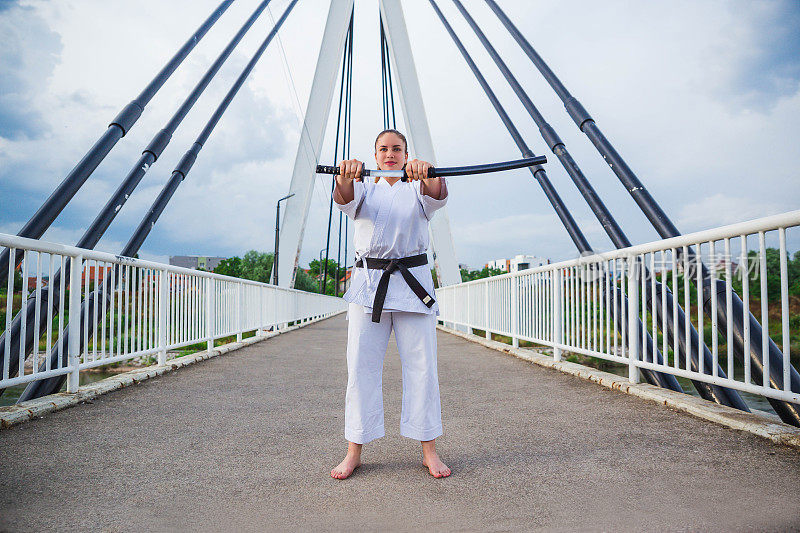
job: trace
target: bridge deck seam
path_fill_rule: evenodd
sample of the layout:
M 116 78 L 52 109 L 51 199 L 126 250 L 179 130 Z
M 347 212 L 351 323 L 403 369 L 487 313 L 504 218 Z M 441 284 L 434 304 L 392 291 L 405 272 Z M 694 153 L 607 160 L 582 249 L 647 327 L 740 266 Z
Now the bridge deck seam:
M 201 351 L 168 360 L 166 365 L 155 365 L 122 373 L 81 387 L 76 393 L 61 392 L 10 406 L 0 407 L 0 430 L 9 428 L 55 411 L 65 409 L 93 399 L 101 395 L 130 386 L 175 370 L 255 344 L 309 325 L 338 316 L 338 314 L 313 320 L 272 332 L 219 346 L 210 351 Z
M 553 369 L 603 386 L 659 404 L 726 427 L 751 433 L 776 443 L 800 449 L 800 429 L 784 423 L 774 414 L 756 410 L 751 413 L 746 413 L 730 407 L 716 404 L 698 397 L 661 388 L 646 383 L 632 384 L 626 378 L 568 361 L 554 361 L 553 358 L 530 349 L 515 348 L 508 344 L 438 325 L 439 330 L 508 354 L 545 368 Z

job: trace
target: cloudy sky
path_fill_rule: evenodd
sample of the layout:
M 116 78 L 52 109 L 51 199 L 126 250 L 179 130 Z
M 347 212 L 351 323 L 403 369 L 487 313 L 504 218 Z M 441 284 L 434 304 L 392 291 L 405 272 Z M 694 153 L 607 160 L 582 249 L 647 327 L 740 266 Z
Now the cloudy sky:
M 796 1 L 603 1 L 497 0 L 574 95 L 578 97 L 681 231 L 689 232 L 800 208 L 800 148 L 800 4 Z M 100 0 L 0 1 L 0 232 L 16 234 L 122 107 L 133 99 L 219 2 L 215 0 Z M 328 5 L 324 0 L 301 0 L 219 125 L 142 249 L 141 257 L 165 261 L 169 255 L 240 255 L 250 249 L 273 250 L 275 201 L 288 191 L 303 112 L 307 101 Z M 439 165 L 450 166 L 518 158 L 518 151 L 426 0 L 407 0 L 403 3 Z M 492 259 L 526 253 L 558 260 L 576 256 L 574 248 L 530 173 L 523 171 L 451 179 L 449 211 L 458 261 L 477 267 Z M 259 1 L 237 0 L 154 98 L 135 127 L 105 159 L 44 238 L 73 245 L 148 144 Z M 658 238 L 618 181 L 566 114 L 560 102 L 482 0 L 463 1 L 566 144 L 634 244 Z M 119 252 L 181 157 L 289 0 L 274 0 L 205 92 L 99 244 L 101 250 Z M 549 176 L 596 250 L 611 249 L 610 243 L 518 101 L 450 0 L 440 0 L 440 5 L 536 154 L 550 154 Z M 352 156 L 370 161 L 374 136 L 382 128 L 377 1 L 356 0 Z M 318 176 L 301 257 L 303 266 L 324 247 L 329 185 Z M 329 127 L 321 162 L 332 160 L 333 134 Z

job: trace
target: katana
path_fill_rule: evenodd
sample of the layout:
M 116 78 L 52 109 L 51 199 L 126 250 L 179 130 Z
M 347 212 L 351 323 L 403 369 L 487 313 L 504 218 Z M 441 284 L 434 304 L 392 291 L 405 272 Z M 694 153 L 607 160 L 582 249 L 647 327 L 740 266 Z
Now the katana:
M 479 165 L 451 167 L 432 167 L 428 168 L 428 178 L 479 174 L 497 172 L 541 165 L 547 162 L 546 156 L 534 156 L 515 160 Z M 400 177 L 402 181 L 407 181 L 407 177 L 404 170 L 386 170 L 362 169 L 361 176 L 382 177 Z M 318 165 L 316 171 L 319 174 L 326 174 L 339 175 L 341 169 L 337 166 L 332 166 Z

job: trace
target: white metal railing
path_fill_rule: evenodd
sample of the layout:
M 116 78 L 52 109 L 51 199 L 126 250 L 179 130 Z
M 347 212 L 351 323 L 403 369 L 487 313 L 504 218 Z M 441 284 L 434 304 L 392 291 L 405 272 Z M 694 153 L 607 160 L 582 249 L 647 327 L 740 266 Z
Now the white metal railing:
M 631 382 L 639 381 L 639 369 L 644 368 L 800 404 L 800 393 L 790 390 L 791 324 L 797 324 L 800 297 L 790 294 L 790 282 L 800 286 L 800 254 L 790 259 L 786 242 L 798 246 L 799 233 L 788 233 L 800 224 L 800 210 L 787 213 L 558 263 L 440 288 L 436 290 L 441 322 L 484 330 L 488 339 L 491 333 L 509 336 L 516 347 L 521 340 L 552 348 L 554 359 L 560 360 L 563 352 L 572 352 L 627 364 Z M 726 316 L 733 317 L 732 296 L 736 291 L 743 301 L 742 317 L 745 329 L 743 354 L 750 353 L 748 308 L 782 352 L 783 386 L 778 388 L 769 382 L 769 360 L 765 357 L 763 380 L 755 382 L 749 357 L 737 362 L 734 352 L 733 330 L 718 325 L 718 300 L 711 297 L 712 319 L 704 316 L 704 291 L 701 264 L 706 267 L 712 286 L 725 293 Z M 699 357 L 699 368 L 692 369 L 688 358 L 677 357 L 680 325 L 684 326 L 686 346 L 691 325 L 701 333 L 696 351 L 703 355 L 703 343 L 710 348 L 713 360 L 712 368 L 704 368 L 703 358 Z M 663 357 L 661 362 L 643 357 L 645 339 L 649 334 Z M 767 352 L 768 335 L 762 336 L 762 354 Z M 685 312 L 683 325 L 678 322 L 679 305 Z M 646 293 L 660 295 L 659 309 L 656 298 L 645 299 Z
M 155 356 L 160 364 L 166 364 L 166 351 L 203 342 L 211 350 L 215 339 L 235 335 L 241 340 L 243 332 L 276 328 L 334 315 L 347 309 L 342 299 L 231 277 L 14 236 L 0 233 L 0 246 L 10 248 L 11 257 L 22 249 L 24 261 L 15 272 L 12 260 L 9 267 L 5 306 L 0 310 L 5 316 L 0 325 L 5 333 L 11 328 L 13 316 L 21 315 L 21 340 L 26 337 L 29 299 L 34 298 L 41 303 L 33 310 L 33 328 L 44 332 L 33 343 L 33 351 L 26 357 L 23 341 L 13 354 L 9 334 L 0 353 L 3 362 L 0 389 L 47 377 L 68 374 L 68 392 L 77 391 L 79 370 L 144 356 Z M 90 298 L 108 304 L 88 306 L 88 320 L 80 321 L 81 302 Z M 69 322 L 68 347 L 57 341 L 59 336 Z M 10 372 L 10 364 L 15 355 L 20 361 L 17 372 Z M 55 276 L 69 264 L 69 277 Z M 55 349 L 59 356 L 54 363 L 48 355 Z

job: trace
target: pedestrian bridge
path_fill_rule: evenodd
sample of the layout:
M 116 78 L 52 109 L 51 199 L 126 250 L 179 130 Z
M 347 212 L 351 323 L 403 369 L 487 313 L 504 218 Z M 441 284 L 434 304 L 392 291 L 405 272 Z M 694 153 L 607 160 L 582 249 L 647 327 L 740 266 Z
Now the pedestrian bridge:
M 67 378 L 67 391 L 26 400 L 0 410 L 8 429 L 0 431 L 1 529 L 44 530 L 73 526 L 105 530 L 154 529 L 400 529 L 683 529 L 718 528 L 793 529 L 800 523 L 796 486 L 800 475 L 800 431 L 769 413 L 747 412 L 639 380 L 656 374 L 690 378 L 683 386 L 719 385 L 731 393 L 759 394 L 777 405 L 797 405 L 796 393 L 755 377 L 749 364 L 725 357 L 734 345 L 709 342 L 714 366 L 699 370 L 673 352 L 681 321 L 660 323 L 670 315 L 653 308 L 646 294 L 658 294 L 677 271 L 662 266 L 657 280 L 637 264 L 659 270 L 652 255 L 665 255 L 671 265 L 677 248 L 762 235 L 761 242 L 800 223 L 800 213 L 795 212 L 670 240 L 437 289 L 443 326 L 438 335 L 439 365 L 445 432 L 437 446 L 454 475 L 437 481 L 422 467 L 419 444 L 399 436 L 400 382 L 399 358 L 392 342 L 385 364 L 387 436 L 366 447 L 363 466 L 347 481 L 332 480 L 328 473 L 346 449 L 343 434 L 346 328 L 342 299 L 0 234 L 0 245 L 24 250 L 25 262 L 40 273 L 57 264 L 72 274 L 58 292 L 39 278 L 29 297 L 45 303 L 34 322 L 52 323 L 64 316 L 64 340 L 44 334 L 25 363 L 9 372 L 12 350 L 6 347 L 3 386 Z M 78 386 L 81 370 L 145 355 L 154 356 L 153 366 L 88 386 Z M 575 355 L 626 364 L 622 377 L 565 361 Z M 688 298 L 682 307 L 697 311 L 703 289 L 685 294 L 689 267 L 669 289 Z M 174 349 L 193 345 L 199 353 L 168 360 Z M 730 289 L 733 280 L 722 263 L 719 280 Z M 96 392 L 138 383 L 107 395 Z M 103 275 L 116 276 L 115 283 L 99 283 Z M 661 298 L 673 313 L 675 299 Z M 237 340 L 220 348 L 222 339 Z
M 364 464 L 348 481 L 333 480 L 328 473 L 344 454 L 343 422 L 346 322 L 341 314 L 75 406 L 0 433 L 0 472 L 2 476 L 0 529 L 18 531 L 72 528 L 109 531 L 148 530 L 268 530 L 349 529 L 520 530 L 524 529 L 637 530 L 651 529 L 788 530 L 798 527 L 800 452 L 745 432 L 732 430 L 653 403 L 542 367 L 441 331 L 438 336 L 440 378 L 445 429 L 437 448 L 454 472 L 448 479 L 433 479 L 422 465 L 419 444 L 399 436 L 400 384 L 399 358 L 393 340 L 385 362 L 384 381 L 387 435 L 364 448 Z
M 136 259 L 148 235 L 191 170 L 211 134 L 297 2 L 290 2 L 183 156 L 119 255 L 93 250 L 212 79 L 269 4 L 262 0 L 150 143 L 74 247 L 39 240 L 118 141 L 131 130 L 157 92 L 234 1 L 224 0 L 135 99 L 124 108 L 17 235 L 0 235 L 0 392 L 17 403 L 0 408 L 0 530 L 269 530 L 346 529 L 365 530 L 674 529 L 787 530 L 800 528 L 800 393 L 798 317 L 800 210 L 683 236 L 578 100 L 574 98 L 494 0 L 485 2 L 552 89 L 662 240 L 633 245 L 550 123 L 546 121 L 461 1 L 453 4 L 493 60 L 616 250 L 596 253 L 535 155 L 435 1 L 430 4 L 524 159 L 466 167 L 435 167 L 443 176 L 527 166 L 581 257 L 462 283 L 445 208 L 431 219 L 432 253 L 440 286 L 439 370 L 445 431 L 437 446 L 454 475 L 435 480 L 422 468 L 419 444 L 399 437 L 399 360 L 393 343 L 385 364 L 387 436 L 366 446 L 364 466 L 344 482 L 327 475 L 346 449 L 343 435 L 346 327 L 342 298 L 292 289 L 319 164 L 336 86 L 340 92 L 334 156 L 350 153 L 354 1 L 331 1 L 288 190 L 278 191 L 273 285 Z M 399 88 L 405 128 L 417 157 L 436 159 L 400 1 L 379 0 L 384 128 L 396 127 L 393 88 Z M 149 361 L 149 367 L 81 386 L 81 373 L 134 359 Z M 331 249 L 332 202 L 324 251 Z M 347 225 L 343 253 L 347 265 Z

